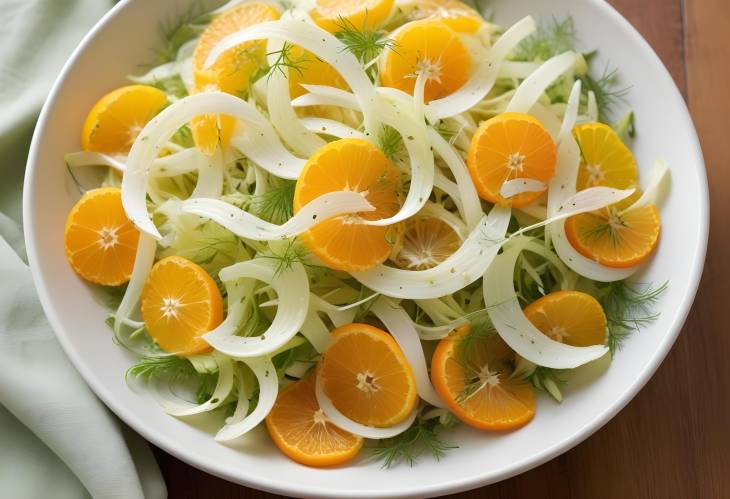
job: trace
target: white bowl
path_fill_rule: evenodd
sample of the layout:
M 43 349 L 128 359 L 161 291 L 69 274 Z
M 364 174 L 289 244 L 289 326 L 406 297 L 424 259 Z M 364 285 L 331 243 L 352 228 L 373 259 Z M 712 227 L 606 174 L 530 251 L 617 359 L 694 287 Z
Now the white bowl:
M 633 85 L 626 104 L 637 112 L 638 137 L 634 150 L 643 174 L 657 157 L 666 157 L 671 167 L 673 189 L 661 210 L 664 230 L 657 254 L 638 280 L 659 283 L 669 280 L 669 288 L 662 299 L 660 320 L 631 338 L 609 366 L 589 366 L 568 386 L 561 406 L 540 395 L 535 420 L 521 430 L 506 434 L 487 434 L 461 427 L 449 439 L 461 447 L 437 463 L 427 456 L 411 468 L 404 464 L 388 471 L 364 459 L 336 469 L 314 469 L 298 465 L 281 455 L 260 429 L 231 447 L 218 444 L 212 438 L 214 429 L 197 420 L 181 420 L 165 415 L 153 402 L 129 389 L 123 375 L 133 359 L 113 342 L 104 321 L 107 311 L 92 288 L 78 279 L 66 262 L 63 249 L 63 229 L 66 216 L 78 195 L 68 184 L 62 156 L 79 148 L 79 132 L 86 113 L 103 93 L 125 83 L 125 75 L 139 72 L 139 64 L 153 59 L 152 47 L 159 46 L 159 24 L 182 13 L 196 0 L 158 1 L 129 0 L 120 2 L 85 38 L 66 65 L 44 107 L 34 134 L 26 176 L 24 198 L 25 233 L 30 264 L 44 310 L 68 356 L 94 391 L 121 419 L 156 445 L 195 466 L 226 479 L 263 490 L 297 496 L 340 497 L 422 497 L 456 492 L 501 480 L 541 464 L 579 443 L 613 417 L 644 385 L 670 349 L 692 304 L 703 266 L 708 232 L 708 196 L 703 160 L 693 124 L 681 96 L 664 66 L 641 36 L 603 0 L 498 0 L 494 3 L 497 21 L 508 24 L 527 14 L 544 17 L 572 15 L 585 48 L 600 48 L 601 57 L 619 68 L 627 84 Z

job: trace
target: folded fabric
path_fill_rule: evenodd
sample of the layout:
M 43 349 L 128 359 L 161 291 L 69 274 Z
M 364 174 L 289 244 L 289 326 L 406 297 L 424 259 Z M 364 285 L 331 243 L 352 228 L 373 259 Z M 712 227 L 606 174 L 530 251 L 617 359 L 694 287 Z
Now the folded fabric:
M 117 421 L 92 393 L 67 359 L 46 321 L 37 298 L 29 269 L 4 240 L 0 239 L 0 327 L 0 404 L 21 421 L 60 458 L 94 498 L 164 498 L 167 491 L 151 452 L 146 445 L 133 442 L 136 453 L 133 459 Z M 15 491 L 27 489 L 28 484 L 18 483 L 18 479 L 30 479 L 27 469 L 39 468 L 30 455 L 26 473 L 5 478 L 11 483 L 0 483 L 0 489 L 6 497 L 20 497 Z M 53 497 L 57 495 L 56 484 L 50 484 L 44 469 L 32 477 L 34 487 L 51 487 Z M 6 443 L 6 433 L 13 428 L 1 427 L 2 441 Z M 72 481 L 66 481 L 69 487 L 75 486 Z M 140 438 L 133 434 L 131 440 Z
M 38 302 L 29 269 L 25 264 L 23 239 L 19 224 L 23 170 L 34 122 L 52 84 L 73 49 L 94 24 L 113 4 L 114 0 L 0 0 L 3 21 L 0 25 L 0 145 L 2 182 L 0 186 L 0 443 L 0 496 L 16 499 L 45 497 L 62 498 L 164 498 L 166 490 L 154 458 L 144 440 L 126 429 L 96 398 L 68 361 L 56 340 Z

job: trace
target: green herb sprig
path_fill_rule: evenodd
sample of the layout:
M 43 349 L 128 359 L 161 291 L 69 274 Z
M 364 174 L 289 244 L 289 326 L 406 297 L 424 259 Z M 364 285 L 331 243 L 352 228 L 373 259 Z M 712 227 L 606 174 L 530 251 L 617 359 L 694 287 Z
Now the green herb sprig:
M 406 463 L 410 466 L 414 465 L 422 454 L 429 454 L 437 461 L 444 457 L 447 452 L 458 447 L 441 440 L 440 433 L 444 430 L 453 427 L 456 421 L 452 416 L 445 421 L 438 417 L 426 419 L 419 416 L 406 431 L 392 438 L 381 441 L 379 446 L 373 449 L 372 453 L 375 458 L 382 461 L 383 468 L 391 468 L 402 462 Z
M 655 288 L 650 285 L 644 286 L 644 289 L 637 289 L 624 281 L 617 281 L 606 285 L 599 293 L 599 299 L 606 314 L 608 326 L 608 339 L 607 343 L 612 356 L 620 349 L 624 341 L 633 333 L 649 325 L 659 317 L 659 313 L 655 311 L 655 307 L 661 296 L 668 288 L 668 281 Z

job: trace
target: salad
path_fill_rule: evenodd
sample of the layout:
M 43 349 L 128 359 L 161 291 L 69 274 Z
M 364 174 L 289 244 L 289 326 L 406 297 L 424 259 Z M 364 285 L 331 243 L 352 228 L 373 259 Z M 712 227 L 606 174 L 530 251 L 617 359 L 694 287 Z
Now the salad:
M 623 95 L 615 71 L 593 72 L 595 52 L 579 53 L 572 19 L 537 22 L 529 15 L 510 26 L 498 26 L 459 0 L 321 0 L 293 3 L 233 1 L 210 13 L 191 11 L 165 30 L 166 40 L 156 65 L 104 96 L 91 108 L 81 132 L 81 150 L 65 156 L 69 173 L 82 195 L 68 216 L 64 238 L 67 260 L 79 276 L 107 290 L 113 339 L 138 358 L 126 373 L 130 387 L 144 391 L 173 417 L 206 413 L 221 422 L 216 441 L 236 440 L 263 423 L 277 447 L 292 460 L 311 466 L 341 465 L 367 449 L 387 466 L 414 462 L 423 451 L 438 459 L 451 449 L 447 429 L 462 423 L 483 431 L 519 430 L 536 415 L 536 391 L 562 401 L 561 387 L 578 367 L 616 353 L 625 337 L 656 318 L 654 307 L 665 288 L 629 280 L 654 253 L 660 238 L 659 206 L 669 173 L 664 161 L 657 161 L 647 177 L 641 179 L 629 145 L 635 136 L 633 112 L 617 120 L 613 114 Z

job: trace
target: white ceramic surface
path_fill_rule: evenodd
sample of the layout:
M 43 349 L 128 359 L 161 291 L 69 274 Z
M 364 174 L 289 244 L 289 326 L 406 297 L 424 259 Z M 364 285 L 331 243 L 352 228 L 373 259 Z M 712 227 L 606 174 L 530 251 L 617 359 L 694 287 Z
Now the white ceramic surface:
M 213 441 L 214 425 L 206 420 L 176 419 L 166 415 L 151 401 L 129 389 L 122 376 L 133 359 L 113 342 L 104 321 L 107 311 L 94 291 L 75 276 L 64 258 L 62 233 L 66 216 L 78 195 L 68 184 L 63 154 L 78 149 L 83 118 L 98 97 L 125 82 L 125 75 L 139 71 L 139 64 L 153 60 L 152 48 L 159 44 L 159 22 L 175 18 L 196 0 L 159 1 L 132 0 L 120 2 L 81 43 L 54 86 L 36 128 L 27 170 L 24 197 L 25 232 L 30 262 L 42 304 L 66 352 L 93 390 L 117 415 L 151 442 L 205 471 L 248 486 L 289 495 L 328 497 L 424 497 L 460 491 L 498 481 L 533 467 L 571 448 L 603 425 L 627 403 L 648 380 L 672 346 L 690 308 L 702 270 L 708 230 L 708 197 L 704 166 L 696 134 L 681 95 L 653 50 L 627 22 L 602 0 L 494 0 L 497 21 L 506 25 L 529 13 L 546 18 L 573 15 L 584 49 L 600 48 L 602 60 L 611 60 L 632 87 L 626 105 L 636 110 L 638 135 L 634 151 L 644 174 L 658 155 L 669 160 L 674 188 L 661 209 L 664 226 L 657 256 L 638 279 L 645 282 L 671 281 L 668 292 L 662 297 L 660 320 L 631 338 L 610 366 L 591 365 L 567 386 L 562 406 L 540 395 L 535 420 L 522 430 L 500 436 L 461 428 L 447 438 L 461 447 L 437 463 L 426 456 L 413 468 L 403 465 L 389 471 L 363 458 L 338 469 L 313 469 L 296 464 L 279 453 L 260 429 L 228 447 Z

